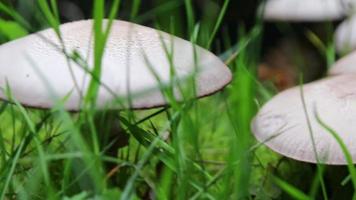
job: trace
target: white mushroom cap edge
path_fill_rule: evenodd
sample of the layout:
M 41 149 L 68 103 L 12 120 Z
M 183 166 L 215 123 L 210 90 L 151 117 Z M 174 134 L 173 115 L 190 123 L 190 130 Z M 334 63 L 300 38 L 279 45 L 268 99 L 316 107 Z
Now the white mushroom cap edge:
M 356 75 L 343 75 L 331 77 L 307 84 L 303 85 L 303 90 L 306 107 L 315 143 L 315 147 L 318 159 L 321 163 L 337 165 L 342 165 L 346 164 L 343 152 L 334 137 L 318 123 L 314 111 L 315 110 L 322 121 L 334 130 L 341 138 L 350 152 L 355 163 L 356 159 L 356 126 L 355 122 L 356 116 Z M 252 122 L 252 131 L 257 139 L 275 151 L 283 155 L 297 160 L 314 163 L 317 163 L 312 140 L 302 102 L 301 91 L 301 87 L 295 87 L 282 92 L 277 95 L 264 105 Z
M 296 22 L 307 21 L 328 21 L 342 19 L 345 15 L 345 9 L 343 3 L 339 0 L 266 0 L 263 11 L 263 18 L 268 21 L 292 21 Z
M 194 51 L 194 45 L 189 42 L 154 29 L 123 21 L 114 20 L 103 58 L 102 67 L 101 81 L 107 88 L 100 86 L 98 96 L 98 108 L 103 108 L 109 103 L 115 100 L 117 96 L 124 98 L 132 94 L 145 93 L 132 99 L 132 109 L 141 109 L 162 106 L 167 104 L 159 89 L 159 83 L 155 77 L 156 74 L 166 86 L 170 81 L 170 67 L 163 43 L 169 50 L 173 48 L 173 62 L 177 79 L 182 80 L 192 75 L 197 68 L 196 81 L 197 97 L 207 96 L 221 89 L 231 81 L 232 74 L 225 64 L 217 57 L 201 47 L 195 46 L 197 61 L 195 66 Z M 80 95 L 87 90 L 90 77 L 76 62 L 70 61 L 75 80 L 73 80 L 65 55 L 57 49 L 61 45 L 52 29 L 48 29 L 5 44 L 0 46 L 0 99 L 8 100 L 4 89 L 8 83 L 15 98 L 25 106 L 40 108 L 51 108 L 55 103 L 48 90 L 49 85 L 57 100 L 69 95 L 65 104 L 65 109 L 73 111 L 80 110 Z M 92 20 L 78 21 L 61 25 L 60 28 L 67 53 L 77 51 L 89 64 L 93 63 Z M 75 83 L 80 86 L 80 91 L 75 90 Z M 111 93 L 106 89 L 110 87 Z M 179 92 L 175 95 L 179 98 Z

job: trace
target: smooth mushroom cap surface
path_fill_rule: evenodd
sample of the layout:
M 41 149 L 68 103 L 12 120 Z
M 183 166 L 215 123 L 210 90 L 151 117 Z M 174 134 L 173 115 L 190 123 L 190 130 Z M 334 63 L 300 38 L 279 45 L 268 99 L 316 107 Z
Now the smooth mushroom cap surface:
M 355 122 L 356 116 L 356 75 L 344 75 L 331 77 L 303 85 L 303 90 L 306 107 L 312 130 L 312 134 L 315 142 L 315 148 L 320 162 L 326 164 L 343 165 L 347 163 L 343 153 L 339 145 L 334 137 L 318 123 L 315 112 L 319 116 L 321 120 L 336 132 L 342 139 L 352 156 L 354 162 L 356 162 L 356 126 Z M 283 92 L 277 95 L 264 105 L 252 122 L 252 130 L 256 138 L 273 150 L 283 155 L 297 160 L 314 163 L 317 163 L 307 120 L 303 107 L 300 87 L 294 87 Z
M 99 89 L 97 104 L 98 108 L 105 107 L 117 98 L 127 99 L 129 95 L 133 97 L 130 108 L 137 109 L 150 108 L 165 105 L 166 101 L 159 89 L 160 84 L 167 85 L 171 82 L 170 63 L 167 51 L 173 55 L 172 61 L 177 80 L 184 82 L 185 79 L 191 77 L 196 70 L 196 96 L 199 97 L 211 94 L 221 89 L 231 81 L 231 72 L 221 60 L 210 52 L 187 41 L 151 28 L 119 20 L 115 20 L 112 27 L 103 56 L 101 78 L 101 85 Z M 74 111 L 80 110 L 82 96 L 87 90 L 91 76 L 83 68 L 72 60 L 68 61 L 66 57 L 61 51 L 61 44 L 52 29 L 48 29 L 5 44 L 0 46 L 0 99 L 8 100 L 5 90 L 7 83 L 14 97 L 23 104 L 30 107 L 43 108 L 51 108 L 57 100 L 66 98 L 64 108 Z M 83 59 L 88 61 L 91 70 L 93 63 L 93 19 L 84 21 L 78 21 L 61 25 L 60 28 L 66 51 L 71 54 L 75 51 L 80 54 Z M 177 99 L 181 95 L 176 91 Z M 124 108 L 130 107 L 126 103 Z M 115 110 L 118 105 L 112 106 Z
M 267 0 L 265 4 L 263 16 L 265 20 L 270 21 L 292 21 L 296 22 L 303 21 L 324 21 L 337 20 L 343 18 L 345 15 L 345 8 L 343 3 L 339 0 Z
M 335 62 L 328 72 L 328 75 L 337 75 L 356 74 L 356 51 L 349 54 Z
M 336 30 L 334 39 L 335 41 L 335 45 L 336 51 L 340 54 L 345 54 L 350 52 L 356 49 L 356 15 L 355 15 L 346 20 L 339 25 Z

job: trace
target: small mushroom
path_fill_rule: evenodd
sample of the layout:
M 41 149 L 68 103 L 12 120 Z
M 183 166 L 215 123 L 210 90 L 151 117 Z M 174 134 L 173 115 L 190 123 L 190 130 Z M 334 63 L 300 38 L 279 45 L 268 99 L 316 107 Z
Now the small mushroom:
M 303 85 L 303 90 L 306 110 L 303 106 L 301 87 L 295 87 L 287 90 L 277 95 L 271 100 L 264 105 L 252 122 L 252 129 L 255 136 L 260 142 L 265 144 L 273 150 L 283 155 L 297 160 L 314 163 L 320 162 L 325 164 L 340 165 L 346 164 L 345 158 L 340 146 L 334 137 L 317 122 L 316 113 L 322 121 L 334 130 L 341 138 L 350 152 L 354 161 L 356 162 L 356 127 L 354 126 L 356 117 L 356 88 L 355 86 L 356 74 L 344 75 L 331 77 Z M 309 119 L 311 131 L 308 126 L 308 117 Z
M 345 15 L 345 4 L 343 1 L 335 0 L 267 0 L 264 6 L 263 12 L 263 16 L 265 20 L 272 21 L 293 21 L 297 22 L 304 21 L 322 21 L 335 20 L 342 19 Z
M 266 32 L 268 33 L 269 22 L 287 22 L 292 23 L 298 27 L 291 27 L 295 30 L 300 30 L 299 24 L 307 22 L 312 24 L 302 24 L 308 26 L 308 30 L 311 30 L 321 41 L 329 40 L 329 34 L 326 34 L 323 22 L 328 21 L 333 21 L 342 19 L 347 15 L 349 8 L 349 2 L 345 2 L 354 0 L 266 0 L 268 1 L 263 1 L 260 7 L 261 14 L 264 20 L 268 22 L 266 28 Z M 298 31 L 293 31 L 291 32 L 283 33 L 282 38 L 277 37 L 280 42 L 284 40 L 291 44 L 295 41 L 297 45 L 295 45 L 298 49 L 295 48 L 291 50 L 292 54 L 290 61 L 282 66 L 285 69 L 292 68 L 288 70 L 296 73 L 303 72 L 305 79 L 307 82 L 320 75 L 324 68 L 323 64 L 324 60 L 319 55 L 319 53 L 315 47 L 311 42 L 305 42 L 305 33 L 300 34 Z M 291 77 L 289 82 L 294 85 L 297 83 L 296 78 L 292 76 Z M 274 36 L 275 34 L 275 23 L 271 23 Z M 279 54 L 283 53 L 283 49 L 276 49 Z M 304 57 L 306 56 L 310 59 L 297 59 L 301 56 Z M 269 38 L 267 44 L 271 44 L 270 39 Z M 278 26 L 276 30 L 282 30 Z M 311 66 L 314 70 L 309 70 Z
M 356 15 L 355 15 L 346 20 L 340 24 L 336 30 L 335 35 L 335 45 L 336 51 L 340 54 L 345 54 L 351 52 L 351 51 L 356 49 Z
M 230 71 L 222 61 L 210 52 L 189 42 L 154 29 L 123 21 L 115 20 L 108 39 L 102 63 L 101 85 L 98 95 L 97 107 L 102 108 L 119 97 L 124 99 L 133 94 L 131 108 L 136 109 L 149 108 L 166 105 L 166 101 L 160 91 L 159 84 L 168 85 L 171 81 L 171 70 L 169 58 L 165 49 L 173 54 L 172 61 L 177 80 L 182 81 L 197 72 L 196 79 L 197 97 L 209 95 L 221 89 L 230 82 L 232 76 Z M 60 42 L 52 29 L 48 29 L 5 44 L 0 46 L 0 98 L 6 100 L 5 88 L 8 84 L 15 98 L 24 105 L 37 108 L 51 108 L 57 100 L 66 98 L 65 108 L 72 111 L 80 111 L 81 95 L 87 91 L 90 75 L 79 65 L 72 60 L 69 67 L 66 57 L 61 50 Z M 92 35 L 93 20 L 88 20 L 62 24 L 60 28 L 64 45 L 67 52 L 72 53 L 75 49 L 89 64 L 93 63 L 93 39 Z M 55 101 L 49 93 L 48 85 L 56 97 Z M 136 98 L 135 94 L 146 92 Z M 179 98 L 179 92 L 175 95 Z M 115 109 L 122 107 L 111 107 Z M 124 107 L 128 107 L 128 103 Z

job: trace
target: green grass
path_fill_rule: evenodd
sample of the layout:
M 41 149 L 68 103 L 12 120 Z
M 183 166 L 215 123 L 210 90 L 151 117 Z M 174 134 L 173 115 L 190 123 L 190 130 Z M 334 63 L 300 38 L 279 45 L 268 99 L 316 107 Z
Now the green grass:
M 321 166 L 314 170 L 312 166 L 283 158 L 256 142 L 250 131 L 250 122 L 260 106 L 273 95 L 256 79 L 257 68 L 261 54 L 260 50 L 264 27 L 259 18 L 252 30 L 246 31 L 242 28 L 237 36 L 217 37 L 226 26 L 224 18 L 232 0 L 208 1 L 217 4 L 213 20 L 199 20 L 191 0 L 156 2 L 153 8 L 144 13 L 140 7 L 144 2 L 140 0 L 127 1 L 113 0 L 110 5 L 103 0 L 95 0 L 93 5 L 94 33 L 94 61 L 90 85 L 84 97 L 83 111 L 75 114 L 67 112 L 63 106 L 63 102 L 58 102 L 54 108 L 46 111 L 26 108 L 12 98 L 13 104 L 0 101 L 0 199 L 66 199 L 77 200 L 94 198 L 101 199 L 145 199 L 149 198 L 164 199 L 327 199 L 323 178 L 327 169 Z M 116 111 L 105 110 L 100 112 L 95 109 L 101 71 L 102 59 L 112 20 L 123 10 L 119 5 L 129 2 L 130 9 L 129 20 L 138 23 L 149 22 L 159 28 L 181 36 L 209 49 L 218 49 L 216 53 L 228 64 L 233 73 L 233 80 L 224 90 L 210 97 L 198 100 L 189 98 L 195 93 L 195 87 L 179 86 L 184 95 L 184 102 L 175 101 L 171 87 L 161 89 L 171 107 L 139 111 L 126 110 Z M 0 38 L 8 41 L 36 31 L 25 18 L 20 15 L 13 5 L 0 2 Z M 51 26 L 61 39 L 59 15 L 56 1 L 37 0 L 36 8 L 44 26 Z M 316 35 L 309 32 L 308 37 L 322 52 L 329 64 L 333 62 L 334 53 L 330 45 L 323 45 Z M 352 184 L 355 184 L 355 173 L 349 153 L 334 131 L 322 122 L 322 117 L 318 120 L 339 142 L 348 160 Z M 75 53 L 63 49 L 63 53 L 87 69 L 88 63 Z M 167 58 L 172 61 L 175 52 L 166 47 Z M 103 18 L 109 18 L 108 26 L 103 26 Z M 109 138 L 111 130 L 117 130 L 114 138 Z M 301 178 L 300 173 L 307 174 L 310 181 Z M 171 75 L 174 76 L 174 66 L 166 66 L 171 68 Z M 177 17 L 177 13 L 184 14 L 184 18 Z M 8 96 L 12 97 L 11 92 L 7 87 Z M 193 77 L 187 84 L 195 82 Z M 237 40 L 236 44 L 231 42 Z

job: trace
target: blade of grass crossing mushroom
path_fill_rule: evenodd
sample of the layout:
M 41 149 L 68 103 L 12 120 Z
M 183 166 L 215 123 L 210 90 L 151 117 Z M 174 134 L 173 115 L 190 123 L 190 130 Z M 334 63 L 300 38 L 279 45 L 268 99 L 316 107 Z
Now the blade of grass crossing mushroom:
M 176 75 L 176 73 L 174 63 L 174 41 L 173 43 L 174 38 L 170 37 L 170 43 L 169 47 L 164 41 L 164 38 L 160 33 L 159 38 L 160 42 L 163 49 L 169 65 L 169 84 L 164 84 L 161 79 L 157 72 L 152 65 L 151 62 L 147 56 L 146 52 L 143 52 L 144 59 L 148 68 L 158 83 L 160 91 L 170 106 L 177 109 L 179 106 L 174 92 L 174 88 L 177 87 L 179 92 L 183 97 L 183 101 L 185 100 L 180 81 L 175 81 Z M 173 22 L 170 27 L 171 34 L 174 34 L 175 30 L 173 24 Z M 159 27 L 158 23 L 155 25 Z
M 188 80 L 189 82 L 190 80 L 189 85 L 192 86 L 187 88 L 192 88 L 192 93 L 193 97 L 197 96 L 196 79 L 196 77 L 199 71 L 198 66 L 199 66 L 198 59 L 197 51 L 197 47 L 196 43 L 197 43 L 198 36 L 200 29 L 200 24 L 197 24 L 194 28 L 194 30 L 192 34 L 191 41 L 193 45 L 192 44 L 193 51 L 194 69 L 193 74 Z M 188 98 L 190 98 L 189 96 Z
M 103 181 L 100 180 L 102 176 L 98 172 L 97 167 L 94 171 L 93 163 L 92 165 L 93 161 L 92 156 L 88 156 L 88 157 L 83 158 L 83 160 L 85 163 L 89 163 L 91 167 L 90 172 L 90 176 L 94 178 L 97 181 L 94 181 L 95 184 L 97 188 L 102 188 L 104 187 L 99 185 L 102 185 Z M 71 137 L 71 139 L 75 139 L 75 142 L 72 141 L 72 144 L 76 144 L 73 146 L 81 147 L 79 148 L 85 152 L 87 152 L 89 151 L 82 148 L 85 146 L 83 142 L 83 138 L 78 137 L 77 138 L 78 134 L 72 134 L 76 137 Z M 44 81 L 46 81 L 43 76 L 43 74 L 41 77 L 41 72 L 37 69 L 34 63 L 31 59 L 29 59 L 36 70 L 40 76 Z M 54 107 L 61 108 L 61 109 L 58 109 L 59 111 L 62 109 L 65 112 L 63 106 L 58 106 L 58 105 Z M 51 86 L 47 84 L 45 85 L 48 87 L 49 87 Z M 94 160 L 94 162 L 99 162 L 98 161 L 98 160 Z M 50 89 L 51 88 L 49 88 L 49 91 L 54 91 Z M 81 145 L 78 145 L 79 144 Z
M 120 9 L 121 0 L 114 0 L 111 6 L 112 6 L 112 9 L 110 10 L 109 17 L 108 26 L 107 24 L 106 29 L 104 34 L 104 38 L 105 44 L 109 36 L 113 21 L 116 17 L 118 13 L 119 7 Z
M 120 100 L 120 97 L 115 94 L 115 93 L 107 84 L 103 83 L 100 79 L 100 77 L 98 77 L 90 70 L 89 65 L 86 60 L 83 59 L 78 53 L 74 52 L 73 54 L 69 55 L 66 54 L 66 56 L 67 56 L 80 67 L 81 67 L 81 69 L 91 76 L 91 78 L 104 88 L 108 93 L 117 99 Z
M 351 180 L 353 185 L 354 191 L 353 200 L 355 200 L 356 198 L 356 170 L 353 163 L 352 157 L 350 153 L 342 139 L 336 131 L 323 122 L 319 115 L 315 106 L 314 108 L 314 114 L 319 125 L 321 125 L 328 133 L 332 135 L 339 145 L 344 155 L 347 162 L 347 166 L 350 174 L 351 176 Z
M 77 80 L 74 74 L 73 67 L 70 61 L 70 59 L 67 55 L 66 45 L 64 43 L 59 26 L 60 26 L 60 19 L 58 11 L 57 2 L 57 0 L 51 0 L 50 2 L 50 6 L 47 1 L 48 0 L 39 0 L 38 2 L 41 10 L 43 13 L 49 24 L 54 30 L 60 42 L 61 48 L 60 50 L 66 55 L 66 59 L 69 70 L 72 80 L 73 81 L 75 90 L 77 90 L 79 94 L 81 94 L 79 85 Z M 43 39 L 48 40 L 47 38 L 43 38 Z
M 111 18 L 107 25 L 107 29 L 103 30 L 103 26 L 104 12 L 105 2 L 102 0 L 95 0 L 94 3 L 94 40 L 94 60 L 92 73 L 100 79 L 101 75 L 101 71 L 102 59 L 105 49 L 106 41 L 110 31 L 112 20 Z M 87 90 L 86 99 L 86 103 L 88 103 L 90 107 L 95 107 L 96 100 L 99 87 L 99 83 L 91 79 Z M 115 10 L 116 12 L 118 8 L 113 7 L 109 16 L 112 17 L 116 15 Z
M 318 154 L 316 147 L 315 138 L 314 140 L 313 130 L 310 122 L 310 118 L 308 112 L 305 100 L 304 92 L 303 87 L 303 76 L 301 73 L 300 78 L 300 95 L 304 114 L 311 140 L 314 154 L 315 158 L 317 162 L 317 176 L 319 176 L 320 183 L 324 199 L 328 199 L 328 198 L 322 172 L 323 172 L 321 165 L 321 161 Z
M 109 21 L 106 25 L 106 29 L 103 30 L 103 26 L 104 10 L 105 2 L 102 0 L 95 0 L 94 3 L 94 66 L 92 72 L 96 77 L 101 77 L 101 72 L 102 58 L 104 54 L 106 43 L 111 29 L 112 21 L 117 14 L 120 2 L 120 0 L 115 0 L 109 16 Z M 85 105 L 92 109 L 95 108 L 96 101 L 99 85 L 95 80 L 91 79 L 87 91 L 85 98 Z
M 185 135 L 194 135 L 198 134 L 192 130 L 195 130 L 194 125 L 189 117 L 189 113 L 186 113 L 186 109 L 182 109 L 175 96 L 174 92 L 174 88 L 177 87 L 180 94 L 182 98 L 180 101 L 185 102 L 192 98 L 186 93 L 189 93 L 189 89 L 193 89 L 194 97 L 196 92 L 195 85 L 195 76 L 197 69 L 197 62 L 196 51 L 194 42 L 192 46 L 193 50 L 194 68 L 195 69 L 192 75 L 184 81 L 189 85 L 188 91 L 184 90 L 179 80 L 176 84 L 173 81 L 176 76 L 175 68 L 173 60 L 174 60 L 174 44 L 172 40 L 171 42 L 172 46 L 168 47 L 161 38 L 161 42 L 164 49 L 166 55 L 169 61 L 170 69 L 170 78 L 171 82 L 167 89 L 168 89 L 168 101 L 172 106 L 173 111 L 181 111 L 183 116 L 180 121 L 183 128 L 181 132 L 176 128 L 172 128 L 171 133 L 173 137 L 172 144 L 175 153 L 173 155 L 176 166 L 177 171 L 176 171 L 178 179 L 178 198 L 185 199 L 187 198 L 186 193 L 189 183 L 189 176 L 190 170 L 186 169 L 189 165 L 187 154 L 183 147 L 186 140 Z M 193 41 L 197 35 L 193 34 L 199 32 L 195 30 L 191 33 Z M 171 28 L 171 33 L 175 30 Z M 198 28 L 200 26 L 195 26 Z M 185 130 L 184 128 L 188 126 Z M 170 39 L 173 40 L 173 38 Z
M 42 0 L 43 1 L 39 0 L 41 1 L 38 1 L 40 9 L 44 13 L 45 17 L 54 30 L 61 43 L 62 49 L 60 49 L 51 41 L 39 34 L 38 36 L 52 45 L 60 51 L 63 51 L 67 58 L 68 66 L 69 66 L 72 78 L 75 80 L 72 69 L 70 65 L 69 58 L 65 50 L 65 46 L 61 37 L 61 35 L 59 29 L 59 24 L 60 24 L 59 20 L 58 11 L 55 0 L 51 0 L 51 6 L 54 13 L 53 15 L 52 12 L 47 2 Z M 14 10 L 10 8 L 4 4 L 0 2 L 0 10 L 9 15 L 13 18 L 20 24 L 28 30 L 33 30 L 32 28 L 26 20 Z M 79 88 L 76 83 L 75 81 L 75 84 L 76 88 Z
M 160 40 L 166 56 L 169 62 L 169 64 L 170 84 L 168 88 L 169 94 L 171 98 L 173 104 L 174 106 L 176 102 L 174 95 L 174 82 L 173 82 L 176 76 L 176 72 L 174 64 L 174 54 L 175 54 L 174 50 L 174 46 L 173 37 L 170 37 L 170 42 L 172 45 L 168 47 L 167 46 L 164 41 L 161 35 L 160 36 Z M 177 83 L 177 87 L 178 87 L 180 92 L 183 96 L 184 98 L 184 94 L 182 93 L 182 89 L 179 82 Z M 170 28 L 171 32 L 171 34 L 174 34 L 175 30 L 174 29 L 173 23 Z
M 173 85 L 172 82 L 172 78 L 170 78 L 170 84 L 166 85 L 163 83 L 160 77 L 154 68 L 154 67 L 151 63 L 145 52 L 141 52 L 143 53 L 143 57 L 145 61 L 146 65 L 150 72 L 154 77 L 159 87 L 158 87 L 160 91 L 169 105 L 173 108 L 178 108 L 179 106 L 174 93 L 174 89 L 173 89 L 176 84 L 176 82 L 175 81 Z M 172 63 L 172 57 L 170 53 L 168 52 L 169 55 L 166 55 L 169 62 L 170 63 Z M 176 85 L 179 86 L 179 83 Z
M 115 0 L 110 11 L 109 16 L 109 20 L 104 29 L 103 27 L 104 11 L 105 2 L 102 0 L 95 0 L 94 3 L 94 58 L 93 69 L 91 73 L 100 80 L 101 76 L 102 60 L 105 50 L 106 43 L 109 36 L 113 20 L 116 16 L 119 8 L 120 0 Z M 87 113 L 85 115 L 86 119 L 89 123 L 89 126 L 92 137 L 93 146 L 96 154 L 100 153 L 99 143 L 93 117 L 94 115 L 94 110 L 96 106 L 96 102 L 98 94 L 100 83 L 91 77 L 84 101 L 84 104 L 87 109 Z
M 175 86 L 178 89 L 179 93 L 182 97 L 182 102 L 186 102 L 187 98 L 184 91 L 182 87 L 181 81 L 179 80 L 175 82 L 176 76 L 176 72 L 174 62 L 174 56 L 176 52 L 174 52 L 174 46 L 173 37 L 170 37 L 170 44 L 173 44 L 169 46 L 167 46 L 167 45 L 164 41 L 163 37 L 160 34 L 160 41 L 164 51 L 166 57 L 167 57 L 169 64 L 169 69 L 170 82 L 168 86 L 169 87 L 165 87 L 164 84 L 160 83 L 162 87 L 167 89 L 164 90 L 164 94 L 166 94 L 168 102 L 169 102 L 174 109 L 175 109 L 179 108 L 177 100 L 175 96 L 174 90 Z M 174 34 L 174 28 L 172 24 L 171 29 L 171 33 Z M 155 76 L 158 82 L 161 82 L 160 78 L 157 76 Z M 194 54 L 194 60 L 196 56 Z M 195 87 L 193 84 L 193 88 Z M 194 44 L 192 47 L 193 48 Z
M 60 20 L 59 12 L 58 11 L 57 0 L 50 0 L 50 5 L 52 10 L 53 16 L 56 20 L 57 21 L 59 22 Z
M 43 13 L 48 21 L 49 25 L 53 28 L 58 36 L 60 35 L 59 25 L 60 25 L 59 21 L 57 8 L 55 0 L 51 0 L 51 4 L 53 12 L 52 12 L 50 7 L 48 4 L 47 0 L 39 0 L 38 2 L 41 9 Z M 54 12 L 55 14 L 52 13 Z
M 105 4 L 103 0 L 95 0 L 93 9 L 94 8 L 93 12 L 94 18 L 94 23 L 93 27 L 94 31 L 94 61 L 93 66 L 92 73 L 100 79 L 101 75 L 101 70 L 102 58 L 104 53 L 105 43 L 104 37 L 103 28 L 104 8 Z M 89 110 L 93 110 L 95 107 L 97 95 L 99 87 L 99 84 L 91 78 L 89 82 L 89 86 L 86 93 L 85 100 L 85 105 L 88 109 Z

